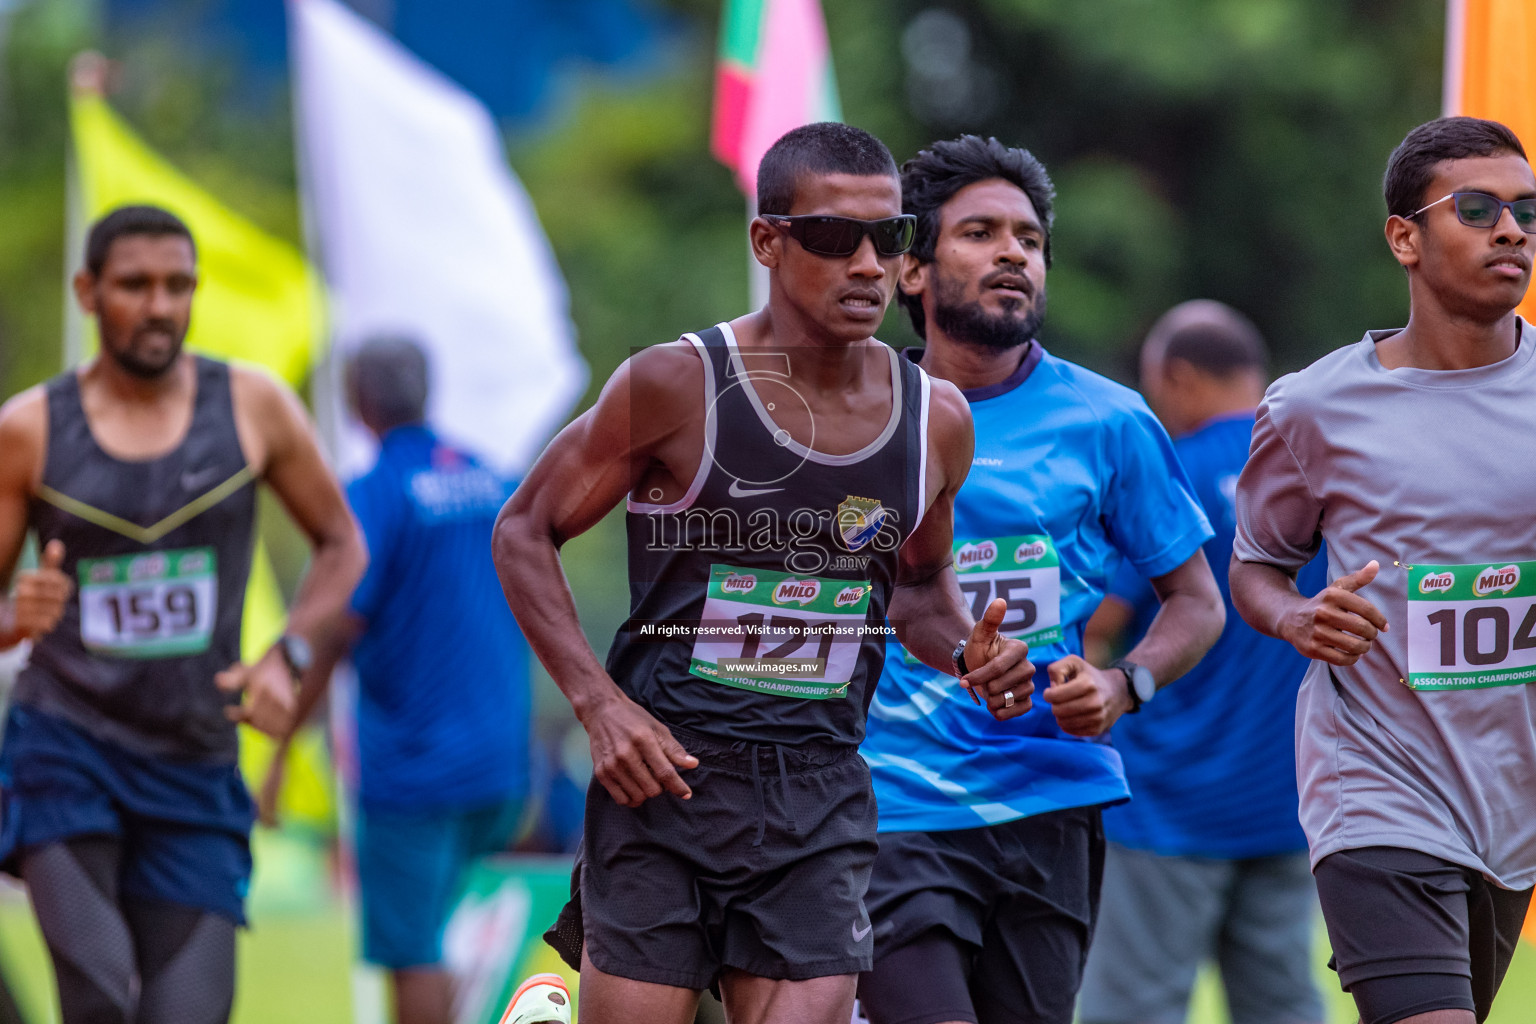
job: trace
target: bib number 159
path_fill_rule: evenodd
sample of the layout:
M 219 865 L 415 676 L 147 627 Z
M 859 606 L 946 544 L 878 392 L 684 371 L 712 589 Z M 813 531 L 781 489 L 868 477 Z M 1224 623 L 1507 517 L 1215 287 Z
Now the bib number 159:
M 81 638 L 86 648 L 98 654 L 120 657 L 164 657 L 199 653 L 208 648 L 215 616 L 217 592 L 214 551 L 204 548 L 80 561 Z

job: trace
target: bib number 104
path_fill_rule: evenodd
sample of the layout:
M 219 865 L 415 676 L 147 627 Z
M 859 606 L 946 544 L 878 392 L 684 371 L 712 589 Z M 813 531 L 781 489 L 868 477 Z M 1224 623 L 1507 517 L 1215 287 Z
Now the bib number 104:
M 1428 614 L 1425 619 L 1438 630 L 1440 667 L 1449 668 L 1459 665 L 1486 666 L 1502 664 L 1513 651 L 1524 651 L 1536 648 L 1536 603 L 1532 603 L 1526 610 L 1517 627 L 1512 630 L 1512 620 L 1509 609 L 1500 605 L 1467 608 L 1461 615 L 1455 607 L 1444 607 Z
M 1477 565 L 1411 565 L 1407 581 L 1408 645 L 1407 685 L 1416 690 L 1457 690 L 1522 685 L 1536 681 L 1536 562 L 1514 562 Z

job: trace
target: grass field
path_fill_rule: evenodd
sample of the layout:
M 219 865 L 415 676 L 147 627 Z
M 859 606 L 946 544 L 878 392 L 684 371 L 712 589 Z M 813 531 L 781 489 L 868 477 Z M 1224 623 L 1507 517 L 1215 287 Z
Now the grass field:
M 253 927 L 241 935 L 239 951 L 239 987 L 233 1024 L 353 1024 L 353 967 L 355 944 L 352 924 L 345 908 L 332 894 L 322 861 L 291 841 L 269 835 L 259 840 L 256 863 L 269 865 L 254 881 L 251 912 Z M 51 970 L 21 889 L 9 885 L 0 890 L 0 956 L 29 1024 L 57 1024 Z M 1536 946 L 1523 941 L 1488 1024 L 1528 1024 L 1536 1019 Z M 1188 1024 L 1228 1024 L 1218 983 L 1208 976 L 1201 978 Z M 1351 1002 L 1325 967 L 1326 953 L 1320 951 L 1318 975 L 1331 1008 L 1330 1024 L 1352 1024 L 1356 1020 Z

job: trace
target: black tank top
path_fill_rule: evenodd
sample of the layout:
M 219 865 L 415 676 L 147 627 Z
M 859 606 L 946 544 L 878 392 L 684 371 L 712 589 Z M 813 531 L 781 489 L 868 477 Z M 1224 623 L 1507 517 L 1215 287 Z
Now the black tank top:
M 897 572 L 897 551 L 919 522 L 923 509 L 929 379 L 919 368 L 883 345 L 870 351 L 892 375 L 893 408 L 880 435 L 859 452 L 834 457 L 801 445 L 774 424 L 765 394 L 798 401 L 785 386 L 784 353 L 740 353 L 727 324 L 685 338 L 697 348 L 705 366 L 706 440 L 703 461 L 685 497 L 668 506 L 630 499 L 626 514 L 631 612 L 610 650 L 608 672 L 626 693 L 666 723 L 729 740 L 790 744 L 812 742 L 853 747 L 863 738 L 866 711 L 883 664 L 887 608 Z
M 104 452 L 92 435 L 81 402 L 78 377 L 72 370 L 48 382 L 48 450 L 40 489 L 29 510 L 41 546 L 56 538 L 65 544 L 64 571 L 76 584 L 58 626 L 36 643 L 15 691 L 19 703 L 61 716 L 102 739 L 141 754 L 230 762 L 237 754 L 237 736 L 223 709 L 233 701 L 216 688 L 213 675 L 239 659 L 241 617 L 254 540 L 255 484 L 239 443 L 232 405 L 229 367 L 197 356 L 195 405 L 191 423 L 182 444 L 161 458 L 125 462 Z

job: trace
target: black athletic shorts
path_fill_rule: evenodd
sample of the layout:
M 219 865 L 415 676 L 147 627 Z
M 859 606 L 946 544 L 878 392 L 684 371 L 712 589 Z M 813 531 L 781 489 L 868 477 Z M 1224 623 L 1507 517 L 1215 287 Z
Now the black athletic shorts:
M 1100 808 L 1092 806 L 1046 813 L 992 826 L 956 831 L 883 833 L 866 901 L 875 930 L 876 958 L 874 969 L 860 978 L 859 999 L 872 1024 L 928 1024 L 954 1020 L 993 1024 L 1070 1024 L 1098 909 L 1105 850 Z
M 583 839 L 572 880 L 572 897 L 545 938 L 572 967 L 579 969 L 582 947 L 598 970 L 630 979 L 697 990 L 713 987 L 724 968 L 734 968 L 764 978 L 796 980 L 861 972 L 870 968 L 874 943 L 863 899 L 876 849 L 876 809 L 868 768 L 853 747 L 722 743 L 674 727 L 673 734 L 701 764 L 682 773 L 694 793 L 688 801 L 665 793 L 634 808 L 619 807 L 596 779 L 589 787 Z
M 1372 847 L 1342 851 L 1325 857 L 1313 870 L 1335 958 L 1330 963 L 1358 1004 L 1362 1024 L 1386 1024 L 1435 1009 L 1473 1010 L 1478 1021 L 1485 1020 L 1516 948 L 1532 890 L 1508 891 L 1492 884 L 1476 871 L 1415 850 L 1390 847 Z

